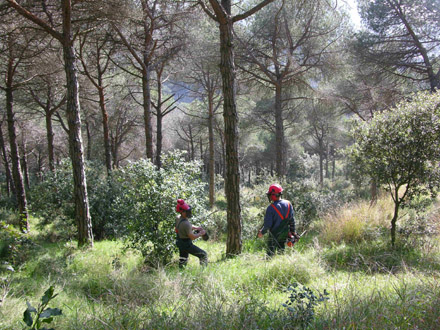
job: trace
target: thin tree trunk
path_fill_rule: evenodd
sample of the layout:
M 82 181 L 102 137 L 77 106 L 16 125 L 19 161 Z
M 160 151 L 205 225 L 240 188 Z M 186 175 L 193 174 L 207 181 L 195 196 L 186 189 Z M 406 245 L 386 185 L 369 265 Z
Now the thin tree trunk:
M 203 143 L 202 136 L 200 136 L 199 139 L 200 154 L 200 158 L 203 163 L 204 171 L 205 173 L 206 171 L 206 167 L 204 158 L 203 153 Z
M 46 128 L 46 132 L 48 147 L 49 168 L 51 172 L 53 172 L 55 168 L 54 161 L 54 135 L 52 121 L 52 114 L 49 110 L 45 112 Z
M 118 141 L 117 143 L 118 139 L 117 134 L 116 137 L 113 137 L 113 134 L 111 134 L 110 139 L 111 141 L 112 157 L 113 164 L 113 168 L 117 168 L 118 166 L 118 157 L 119 152 Z
M 194 140 L 192 130 L 192 126 L 190 125 L 188 125 L 189 129 L 189 134 L 190 152 L 190 160 L 193 161 L 195 160 L 195 151 Z
M 15 196 L 16 195 L 15 186 L 13 182 L 13 181 L 9 164 L 7 154 L 6 148 L 3 136 L 2 125 L 1 121 L 0 124 L 0 146 L 2 154 L 2 157 L 4 164 L 6 176 L 6 182 L 7 196 L 9 197 L 11 194 Z
M 276 152 L 276 172 L 279 177 L 283 177 L 285 174 L 285 157 L 284 146 L 285 142 L 284 133 L 284 128 L 282 114 L 282 92 L 281 83 L 275 85 L 275 118 Z
M 42 154 L 40 150 L 37 151 L 39 152 L 35 155 L 37 166 L 37 172 L 36 176 L 39 182 L 41 182 L 43 178 L 43 158 Z
M 319 181 L 321 186 L 323 185 L 324 177 L 324 156 L 322 150 L 320 150 L 319 155 L 319 165 L 320 179 Z
M 398 189 L 396 193 L 395 192 L 395 197 L 396 199 L 394 201 L 395 205 L 394 209 L 394 213 L 393 217 L 391 221 L 391 239 L 392 247 L 396 246 L 395 245 L 396 235 L 396 224 L 398 217 L 400 203 L 398 200 Z
M 105 96 L 103 84 L 101 74 L 101 72 L 98 77 L 98 84 L 101 88 L 98 88 L 99 96 L 99 101 L 101 112 L 102 118 L 103 132 L 104 146 L 105 158 L 105 162 L 108 175 L 111 173 L 112 167 L 111 149 L 110 144 L 109 131 L 108 114 L 106 109 L 105 100 Z
M 146 155 L 148 159 L 153 160 L 153 145 L 152 130 L 152 126 L 151 122 L 152 120 L 151 97 L 151 90 L 150 85 L 151 77 L 150 69 L 148 65 L 146 65 L 147 69 L 143 73 L 142 82 L 143 98 L 144 120 L 145 131 L 146 147 Z
M 208 111 L 209 111 L 208 121 L 209 147 L 209 163 L 208 167 L 209 177 L 209 208 L 213 208 L 215 201 L 215 152 L 214 147 L 215 149 L 214 142 L 214 110 L 213 97 L 211 93 L 208 97 L 209 107 Z
M 86 158 L 89 162 L 92 158 L 91 159 L 92 149 L 92 141 L 90 129 L 89 123 L 87 120 L 85 121 L 86 127 L 87 145 L 87 149 Z
M 26 189 L 28 189 L 30 188 L 30 184 L 29 173 L 28 164 L 27 160 L 25 143 L 23 141 L 23 143 L 21 146 L 21 155 L 22 153 L 21 159 L 21 163 L 24 179 Z
M 163 119 L 162 112 L 162 89 L 161 74 L 158 74 L 157 79 L 157 90 L 158 96 L 156 114 L 156 120 L 157 118 L 156 126 L 157 124 L 156 133 L 156 164 L 158 168 L 161 168 L 161 161 L 162 145 L 163 141 L 162 128 Z
M 325 178 L 329 178 L 330 177 L 329 168 L 329 148 L 328 144 L 326 148 L 325 159 Z
M 14 181 L 18 210 L 20 217 L 20 230 L 23 232 L 28 232 L 30 228 L 25 189 L 21 169 L 19 152 L 17 143 L 17 139 L 15 123 L 15 115 L 13 111 L 13 99 L 12 78 L 12 74 L 10 73 L 7 78 L 6 99 L 7 120 L 8 124 L 9 140 L 11 156 L 13 181 Z M 12 68 L 12 61 L 10 61 L 10 68 Z
M 161 166 L 161 160 L 162 148 L 163 138 L 162 129 L 163 117 L 162 115 L 158 113 L 157 116 L 157 125 L 156 140 L 157 138 L 156 145 L 156 164 L 159 169 Z
M 330 149 L 330 154 L 332 162 L 332 170 L 331 179 L 334 180 L 335 176 L 335 169 L 336 163 L 335 165 L 336 160 L 335 159 L 335 152 L 333 144 Z

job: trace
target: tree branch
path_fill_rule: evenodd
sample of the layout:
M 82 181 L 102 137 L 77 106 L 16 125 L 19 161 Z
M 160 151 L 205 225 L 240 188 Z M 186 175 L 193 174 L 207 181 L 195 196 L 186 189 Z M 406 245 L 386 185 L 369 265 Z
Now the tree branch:
M 24 8 L 20 5 L 14 0 L 6 0 L 12 8 L 13 8 L 21 15 L 26 18 L 30 20 L 41 27 L 47 32 L 62 43 L 63 45 L 63 35 L 60 33 L 56 31 L 47 23 Z
M 236 22 L 244 19 L 252 15 L 267 5 L 271 3 L 276 0 L 265 0 L 263 1 L 246 12 L 242 14 L 232 17 L 232 22 Z

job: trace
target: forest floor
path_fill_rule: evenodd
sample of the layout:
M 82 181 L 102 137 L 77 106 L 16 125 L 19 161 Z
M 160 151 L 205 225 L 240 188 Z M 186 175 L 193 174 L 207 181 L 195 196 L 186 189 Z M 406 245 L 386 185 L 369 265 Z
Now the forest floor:
M 438 238 L 426 238 L 416 244 L 405 244 L 392 249 L 387 242 L 380 241 L 322 246 L 311 232 L 292 249 L 288 249 L 285 253 L 266 260 L 261 241 L 245 242 L 243 254 L 233 259 L 223 259 L 225 243 L 196 241 L 197 245 L 209 252 L 210 263 L 206 268 L 199 267 L 197 258 L 191 257 L 186 270 L 180 270 L 175 263 L 157 269 L 147 268 L 138 254 L 123 249 L 122 243 L 115 241 L 96 242 L 93 249 L 77 250 L 75 242 L 41 243 L 36 242 L 26 262 L 13 272 L 2 273 L 0 293 L 3 297 L 0 307 L 0 329 L 26 329 L 22 314 L 27 308 L 27 302 L 36 307 L 47 289 L 52 285 L 58 295 L 49 303 L 49 307 L 62 309 L 62 315 L 55 316 L 49 328 L 60 329 L 302 329 L 440 329 L 440 251 Z

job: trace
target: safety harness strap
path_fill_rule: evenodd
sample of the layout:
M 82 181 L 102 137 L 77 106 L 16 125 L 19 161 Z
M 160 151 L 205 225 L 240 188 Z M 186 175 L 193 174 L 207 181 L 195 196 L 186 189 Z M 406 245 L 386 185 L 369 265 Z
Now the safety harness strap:
M 282 220 L 283 220 L 288 217 L 290 210 L 291 205 L 292 204 L 288 203 L 288 207 L 287 212 L 285 217 L 283 217 L 283 216 L 276 206 L 272 203 L 271 205 L 278 214 Z

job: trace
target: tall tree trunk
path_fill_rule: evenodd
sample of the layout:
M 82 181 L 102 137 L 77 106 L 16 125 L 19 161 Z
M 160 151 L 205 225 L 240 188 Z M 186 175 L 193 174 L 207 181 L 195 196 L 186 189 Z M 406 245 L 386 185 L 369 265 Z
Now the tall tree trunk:
M 106 109 L 105 100 L 105 96 L 103 84 L 101 74 L 99 74 L 98 81 L 98 85 L 101 86 L 98 90 L 99 94 L 99 101 L 101 112 L 102 117 L 103 133 L 104 144 L 105 160 L 106 168 L 109 175 L 112 169 L 112 163 L 109 131 L 108 114 Z
M 190 152 L 190 160 L 193 161 L 195 160 L 195 152 L 194 139 L 192 130 L 192 126 L 190 125 L 188 125 L 189 129 L 189 134 Z
M 329 178 L 330 177 L 329 168 L 329 148 L 328 143 L 326 147 L 325 151 L 326 149 L 325 156 L 325 178 Z
M 162 127 L 163 118 L 162 111 L 162 88 L 161 75 L 162 74 L 158 73 L 157 80 L 157 92 L 158 96 L 156 113 L 157 121 L 156 126 L 157 124 L 156 131 L 156 164 L 159 169 L 161 166 L 162 140 L 163 142 Z
M 331 179 L 334 180 L 335 176 L 335 165 L 336 167 L 335 161 L 336 163 L 335 156 L 335 152 L 334 147 L 335 146 L 331 145 L 330 150 L 331 162 L 332 160 L 332 166 Z
M 12 166 L 12 172 L 15 189 L 18 209 L 20 217 L 20 230 L 23 232 L 28 232 L 30 228 L 29 224 L 29 220 L 25 190 L 21 169 L 19 152 L 18 148 L 14 114 L 13 109 L 13 100 L 12 77 L 12 73 L 10 69 L 7 79 L 6 98 L 6 104 L 8 128 L 10 149 Z M 12 69 L 12 62 L 11 60 L 9 68 Z
M 319 176 L 320 174 L 319 181 L 321 186 L 323 186 L 324 176 L 324 155 L 322 150 L 320 150 L 319 155 Z
M 117 132 L 115 138 L 111 132 L 110 140 L 111 140 L 112 158 L 113 164 L 113 168 L 117 168 L 118 166 L 118 158 L 119 150 L 118 141 L 118 137 Z
M 161 158 L 163 138 L 162 129 L 163 117 L 158 111 L 157 116 L 157 125 L 156 140 L 157 138 L 156 145 L 156 164 L 159 169 L 161 166 Z
M 92 150 L 92 141 L 90 129 L 90 125 L 88 121 L 87 120 L 85 121 L 86 127 L 87 145 L 87 149 L 86 158 L 89 162 L 92 158 L 91 159 Z
M 2 157 L 4 164 L 6 176 L 6 186 L 8 198 L 12 192 L 12 195 L 16 196 L 15 186 L 13 182 L 13 181 L 9 164 L 7 154 L 6 148 L 3 136 L 2 125 L 1 121 L 0 124 L 0 146 L 2 154 Z
M 37 153 L 35 156 L 36 161 L 37 165 L 37 171 L 36 176 L 38 180 L 38 182 L 41 182 L 43 178 L 43 158 L 42 153 L 39 149 Z
M 202 161 L 203 165 L 203 172 L 206 172 L 206 168 L 204 156 L 203 151 L 203 140 L 201 135 L 199 138 L 200 155 L 200 160 Z
M 284 127 L 282 115 L 282 90 L 281 83 L 275 84 L 275 124 L 276 146 L 276 172 L 279 177 L 283 177 L 285 174 L 285 148 Z
M 52 121 L 52 112 L 50 111 L 46 111 L 45 114 L 46 128 L 46 132 L 48 147 L 48 149 L 49 169 L 53 172 L 55 168 L 54 161 L 54 135 Z
M 232 22 L 228 19 L 226 24 L 222 23 L 219 24 L 220 36 L 220 46 L 221 60 L 220 67 L 222 78 L 222 87 L 224 99 L 223 112 L 225 131 L 226 163 L 225 192 L 227 200 L 227 229 L 228 233 L 227 238 L 226 255 L 230 256 L 240 254 L 242 250 L 241 230 L 242 232 L 239 186 L 240 178 L 239 169 L 238 146 L 238 116 L 236 106 L 236 84 L 233 42 Z M 228 2 L 229 8 L 225 8 L 229 15 L 230 13 L 230 2 Z
M 322 186 L 324 183 L 324 156 L 325 158 L 324 152 L 325 154 L 324 148 L 324 144 L 321 138 L 318 144 L 319 146 L 319 184 Z
M 209 163 L 208 167 L 209 177 L 209 208 L 213 208 L 215 201 L 215 164 L 214 129 L 214 109 L 213 96 L 211 92 L 208 97 L 208 107 L 209 114 L 208 118 L 209 150 Z
M 152 130 L 152 126 L 151 122 L 152 120 L 151 97 L 151 89 L 150 85 L 151 77 L 150 79 L 151 74 L 149 64 L 145 64 L 147 69 L 143 71 L 142 83 L 143 97 L 144 121 L 145 130 L 146 146 L 146 155 L 148 159 L 153 160 L 153 145 Z
M 71 4 L 70 0 L 63 0 L 63 50 L 67 89 L 67 109 L 66 109 L 69 131 L 69 148 L 72 164 L 74 184 L 75 216 L 78 229 L 78 246 L 83 246 L 87 244 L 93 246 L 93 240 L 92 225 L 89 210 L 89 204 L 87 192 L 87 188 L 84 159 L 83 144 L 81 133 L 80 105 L 79 100 L 79 88 L 77 75 L 76 58 L 73 43 L 73 38 L 71 28 Z
M 81 126 L 79 96 L 79 89 L 77 76 L 76 59 L 73 42 L 72 27 L 72 5 L 71 0 L 61 0 L 62 20 L 62 28 L 63 32 L 59 33 L 45 22 L 22 7 L 15 1 L 11 0 L 7 0 L 10 6 L 16 9 L 23 16 L 40 26 L 60 42 L 63 48 L 64 66 L 66 75 L 67 97 L 67 107 L 66 111 L 69 130 L 69 150 L 72 163 L 74 186 L 75 216 L 78 228 L 78 246 L 82 246 L 88 243 L 93 246 L 93 238 L 86 184 L 86 180 L 84 164 L 83 145 L 81 133 Z
M 20 149 L 21 149 L 21 165 L 23 173 L 26 190 L 30 188 L 30 186 L 29 172 L 27 159 L 26 152 L 26 146 L 24 142 L 23 142 Z

